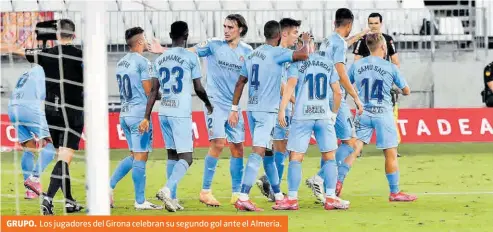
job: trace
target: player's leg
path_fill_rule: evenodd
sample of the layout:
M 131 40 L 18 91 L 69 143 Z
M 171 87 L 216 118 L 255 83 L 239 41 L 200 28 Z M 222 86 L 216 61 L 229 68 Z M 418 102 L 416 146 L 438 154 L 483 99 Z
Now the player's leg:
M 225 125 L 227 122 L 227 116 L 229 112 L 227 108 L 219 104 L 215 104 L 213 113 L 209 115 L 207 109 L 204 108 L 204 113 L 208 130 L 210 144 L 208 152 L 204 160 L 204 172 L 203 176 L 202 189 L 199 196 L 199 201 L 209 206 L 213 206 L 215 207 L 220 206 L 220 202 L 216 200 L 212 193 L 211 188 L 212 182 L 215 172 L 217 165 L 218 159 L 222 151 L 227 143 L 226 138 Z
M 288 141 L 287 148 L 290 152 L 289 158 L 288 173 L 287 177 L 288 185 L 288 198 L 280 204 L 276 204 L 273 208 L 275 210 L 296 210 L 299 208 L 298 203 L 298 192 L 301 181 L 302 175 L 301 163 L 302 163 L 304 155 L 308 147 L 309 142 L 313 129 L 315 121 L 309 120 L 299 121 L 293 120 L 291 124 L 290 131 L 288 137 Z
M 398 123 L 399 113 L 399 106 L 397 102 L 394 103 L 393 112 L 394 120 L 396 127 L 397 136 L 398 144 L 400 144 L 401 140 L 400 130 L 399 127 Z M 398 152 L 397 155 L 397 157 L 399 157 L 401 156 Z M 397 100 L 398 92 L 396 95 L 396 102 Z
M 32 129 L 34 133 L 39 139 L 40 137 L 39 144 L 39 156 L 34 168 L 33 171 L 32 179 L 36 182 L 39 178 L 41 174 L 45 170 L 48 165 L 54 158 L 56 154 L 56 150 L 53 144 L 53 141 L 50 134 L 47 122 L 45 116 L 40 114 L 40 118 L 39 125 Z M 41 192 L 41 186 L 40 189 Z
M 167 179 L 171 179 L 170 178 L 173 173 L 173 171 L 174 167 L 179 160 L 179 157 L 177 152 L 176 149 L 167 149 L 168 156 L 167 165 L 167 169 L 166 171 L 167 175 Z M 171 193 L 171 198 L 176 207 L 176 210 L 183 210 L 184 208 L 179 203 L 179 201 L 177 197 L 177 186 L 176 186 L 172 189 L 170 189 Z
M 382 149 L 385 156 L 385 171 L 386 175 L 389 185 L 390 190 L 389 201 L 415 201 L 418 197 L 404 193 L 399 190 L 399 170 L 397 156 L 397 147 L 398 145 L 396 129 L 392 114 L 388 114 L 388 115 L 374 119 L 373 124 L 375 128 L 377 136 L 377 144 L 376 142 L 377 149 Z
M 110 179 L 110 207 L 114 208 L 114 203 L 113 192 L 116 187 L 117 183 L 124 177 L 125 177 L 132 168 L 134 160 L 134 155 L 131 149 L 133 146 L 132 147 L 131 131 L 124 118 L 120 118 L 120 124 L 127 142 L 129 150 L 130 150 L 130 155 L 128 156 L 122 160 L 120 162 L 113 173 Z
M 177 156 L 177 160 L 174 164 L 173 169 L 164 187 L 160 189 L 156 196 L 165 204 L 165 208 L 170 212 L 174 212 L 178 209 L 182 209 L 182 207 L 176 204 L 176 201 L 172 198 L 171 193 L 174 189 L 176 192 L 177 185 L 184 176 L 192 163 L 193 142 L 192 125 L 192 118 L 181 118 L 167 117 L 167 122 L 171 130 L 171 137 L 167 135 L 165 143 L 170 145 L 168 148 L 176 151 Z
M 243 116 L 240 112 L 238 123 L 235 128 L 230 127 L 230 126 L 226 121 L 225 126 L 225 130 L 227 138 L 229 142 L 229 147 L 231 152 L 230 161 L 230 171 L 232 186 L 232 196 L 230 202 L 232 205 L 238 200 L 240 193 L 241 189 L 241 185 L 244 167 L 244 145 L 243 145 L 245 133 L 244 128 L 244 121 Z
M 235 208 L 244 211 L 263 211 L 263 209 L 258 208 L 253 204 L 249 198 L 249 194 L 252 186 L 254 184 L 267 147 L 270 147 L 270 138 L 274 124 L 273 120 L 269 121 L 269 117 L 263 112 L 247 112 L 247 116 L 249 121 L 249 126 L 252 136 L 252 153 L 249 155 L 242 180 L 241 191 L 239 198 L 235 204 Z M 272 179 L 270 179 L 269 174 L 273 172 L 271 164 L 267 164 L 267 168 L 266 171 L 270 182 L 274 184 Z M 278 184 L 274 190 L 280 191 Z M 275 175 L 278 180 L 277 174 L 277 170 L 275 170 Z

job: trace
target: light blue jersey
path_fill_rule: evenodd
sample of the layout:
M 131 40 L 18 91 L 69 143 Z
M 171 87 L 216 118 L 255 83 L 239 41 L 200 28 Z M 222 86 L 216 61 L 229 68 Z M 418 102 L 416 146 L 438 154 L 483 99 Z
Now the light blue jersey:
M 230 108 L 232 103 L 234 93 L 235 85 L 238 79 L 244 60 L 245 56 L 253 50 L 251 46 L 241 41 L 236 48 L 232 49 L 224 39 L 210 39 L 206 41 L 198 44 L 195 47 L 195 48 L 199 57 L 207 57 L 207 91 L 209 94 L 209 99 L 214 103 L 224 104 L 228 108 Z
M 121 105 L 121 110 L 120 117 L 136 117 L 143 118 L 145 113 L 148 98 L 143 88 L 142 81 L 151 79 L 151 78 L 156 76 L 153 71 L 150 61 L 148 59 L 137 53 L 129 53 L 117 62 L 116 75 L 120 93 Z
M 325 39 L 324 40 L 321 44 L 319 50 L 325 53 L 325 56 L 329 58 L 333 63 L 334 65 L 338 63 L 341 63 L 346 64 L 346 54 L 348 46 L 344 38 L 341 37 L 338 33 L 334 32 L 331 36 Z M 343 95 L 345 94 L 345 90 L 342 86 L 341 89 Z M 343 100 L 344 102 L 344 97 Z
M 262 45 L 256 49 L 246 57 L 241 73 L 241 75 L 248 78 L 249 86 L 249 96 L 247 108 L 247 111 L 264 112 L 270 112 L 275 113 L 279 110 L 281 81 L 283 65 L 286 62 L 293 62 L 293 50 L 280 47 L 274 47 L 270 45 Z
M 154 71 L 159 74 L 160 90 L 162 97 L 159 112 L 159 116 L 186 117 L 191 117 L 192 111 L 192 101 L 193 85 L 192 80 L 201 77 L 201 68 L 198 57 L 195 53 L 191 52 L 184 48 L 180 47 L 175 47 L 170 49 L 169 49 L 159 56 L 154 63 Z
M 329 119 L 331 112 L 329 101 L 333 100 L 332 98 L 333 94 L 330 85 L 338 81 L 339 77 L 331 60 L 330 60 L 319 53 L 312 53 L 307 61 L 293 63 L 290 67 L 288 71 L 289 78 L 294 78 L 299 79 L 296 88 L 296 102 L 294 111 L 293 120 L 304 120 Z
M 361 59 L 354 63 L 351 67 L 348 74 L 351 82 L 356 84 L 357 91 L 360 98 L 363 102 L 364 110 L 370 113 L 374 116 L 385 113 L 392 112 L 393 108 L 391 93 L 390 92 L 394 83 L 401 89 L 407 86 L 405 79 L 401 75 L 397 67 L 393 64 L 381 58 L 373 56 L 369 56 Z
M 36 65 L 28 71 L 22 74 L 17 83 L 12 93 L 11 98 L 9 102 L 9 106 L 21 106 L 26 108 L 34 112 L 44 115 L 44 111 L 41 109 L 41 105 L 45 98 L 45 73 L 42 67 L 38 65 Z

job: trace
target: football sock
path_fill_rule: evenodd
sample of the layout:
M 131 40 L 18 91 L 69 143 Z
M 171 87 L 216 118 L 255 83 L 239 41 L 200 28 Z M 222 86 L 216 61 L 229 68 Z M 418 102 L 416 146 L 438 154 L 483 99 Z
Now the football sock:
M 345 178 L 351 167 L 347 164 L 343 162 L 343 163 L 338 166 L 338 181 L 342 183 L 344 182 Z
M 398 193 L 399 191 L 399 171 L 395 171 L 397 172 L 386 174 L 386 176 L 389 184 L 390 192 L 393 193 Z
M 25 150 L 23 153 L 21 160 L 21 168 L 23 173 L 24 181 L 30 176 L 34 167 L 34 156 L 32 152 Z
M 265 156 L 263 159 L 263 165 L 269 182 L 274 193 L 275 194 L 280 193 L 279 179 L 278 172 L 274 159 L 274 156 Z
M 208 190 L 211 188 L 212 180 L 214 175 L 218 160 L 217 158 L 213 157 L 208 154 L 205 159 L 204 165 L 203 184 L 202 189 L 204 190 Z
M 336 157 L 337 165 L 340 166 L 349 155 L 354 152 L 354 149 L 350 146 L 344 143 L 343 143 L 337 148 L 336 153 Z
M 324 168 L 323 174 L 324 172 L 324 178 L 325 192 L 326 196 L 334 196 L 335 194 L 336 185 L 337 181 L 337 165 L 335 160 L 327 160 L 322 168 L 323 170 Z
M 52 143 L 48 143 L 41 151 L 33 171 L 33 176 L 35 177 L 39 177 L 41 173 L 45 170 L 49 163 L 54 159 L 56 151 Z
M 176 160 L 168 160 L 167 163 L 167 171 L 166 169 L 167 175 L 167 180 L 169 180 L 173 172 L 174 167 L 177 162 Z M 177 189 L 176 187 L 172 189 L 170 189 L 171 193 L 171 197 L 172 199 L 176 199 L 176 193 Z
M 189 167 L 189 164 L 184 159 L 180 159 L 174 166 L 173 171 L 169 179 L 168 180 L 166 185 L 170 190 L 176 188 L 179 182 L 183 177 L 186 173 Z
M 133 161 L 132 172 L 132 178 L 134 185 L 135 197 L 136 203 L 140 204 L 144 203 L 145 199 L 145 194 L 146 178 L 145 173 L 146 175 L 146 161 L 139 160 L 135 160 Z
M 69 173 L 69 169 L 68 165 L 69 164 L 64 161 L 59 160 L 55 165 L 52 172 L 50 180 L 50 182 L 48 190 L 47 195 L 49 199 L 53 199 L 57 192 L 59 188 L 62 188 L 62 190 L 64 194 L 66 199 L 74 201 L 73 200 L 73 198 L 71 194 L 71 183 Z
M 235 193 L 239 193 L 241 190 L 241 184 L 243 173 L 244 164 L 243 163 L 243 157 L 239 158 L 238 158 L 231 156 L 230 159 L 230 171 L 232 183 L 232 192 Z
M 110 180 L 110 185 L 111 189 L 115 189 L 115 188 L 117 184 L 123 177 L 127 175 L 127 174 L 132 168 L 134 159 L 133 156 L 127 156 L 127 157 L 120 161 L 120 162 L 114 172 Z
M 286 153 L 278 152 L 280 151 L 275 151 L 274 156 L 275 164 L 278 172 L 279 182 L 280 184 L 281 182 L 284 170 L 284 163 L 286 155 L 287 151 L 286 152 Z
M 260 165 L 262 161 L 262 157 L 258 154 L 252 153 L 249 157 L 245 169 L 243 178 L 243 182 L 241 188 L 240 200 L 244 201 L 248 199 L 248 195 L 257 175 L 259 168 L 260 170 Z
M 293 160 L 289 162 L 288 171 L 288 179 L 287 177 L 288 183 L 288 197 L 291 199 L 297 199 L 298 190 L 301 182 L 302 173 L 301 164 L 299 161 L 295 161 Z

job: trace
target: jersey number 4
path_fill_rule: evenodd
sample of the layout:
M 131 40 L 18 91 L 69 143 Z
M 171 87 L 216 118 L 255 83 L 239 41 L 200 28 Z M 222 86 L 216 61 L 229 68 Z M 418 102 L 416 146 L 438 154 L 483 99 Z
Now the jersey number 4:
M 181 92 L 183 88 L 183 81 L 182 83 L 184 72 L 182 68 L 178 66 L 176 66 L 171 69 L 171 72 L 168 68 L 164 67 L 160 68 L 159 71 L 161 77 L 161 81 L 160 83 L 163 95 L 164 94 L 169 94 L 172 89 L 173 93 L 177 94 L 181 93 Z M 166 83 L 170 81 L 171 77 L 171 74 L 175 76 L 176 83 L 177 84 L 172 86 L 170 91 L 170 88 L 166 88 L 164 87 Z
M 257 64 L 253 64 L 252 67 L 252 78 L 250 84 L 255 90 L 258 90 L 258 88 L 260 85 L 260 83 L 258 79 L 258 75 L 259 65 Z
M 369 79 L 368 78 L 364 78 L 361 83 L 364 93 L 364 99 L 365 103 L 367 103 L 371 100 L 377 99 L 377 102 L 380 103 L 382 102 L 384 97 L 382 91 L 383 93 L 383 80 L 375 80 L 371 86 L 371 95 L 369 95 L 370 89 L 369 83 Z
M 120 96 L 122 100 L 129 101 L 132 97 L 132 90 L 129 76 L 126 74 L 123 75 L 117 74 L 117 80 L 120 91 Z

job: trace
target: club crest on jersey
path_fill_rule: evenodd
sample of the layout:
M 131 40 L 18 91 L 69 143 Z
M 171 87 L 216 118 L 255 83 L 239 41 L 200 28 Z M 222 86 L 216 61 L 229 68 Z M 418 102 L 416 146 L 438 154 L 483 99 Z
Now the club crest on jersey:
M 240 62 L 243 62 L 244 61 L 244 57 L 242 56 L 239 57 Z
M 207 41 L 204 41 L 200 43 L 199 42 L 198 47 L 204 48 L 202 47 L 205 47 L 207 45 Z

